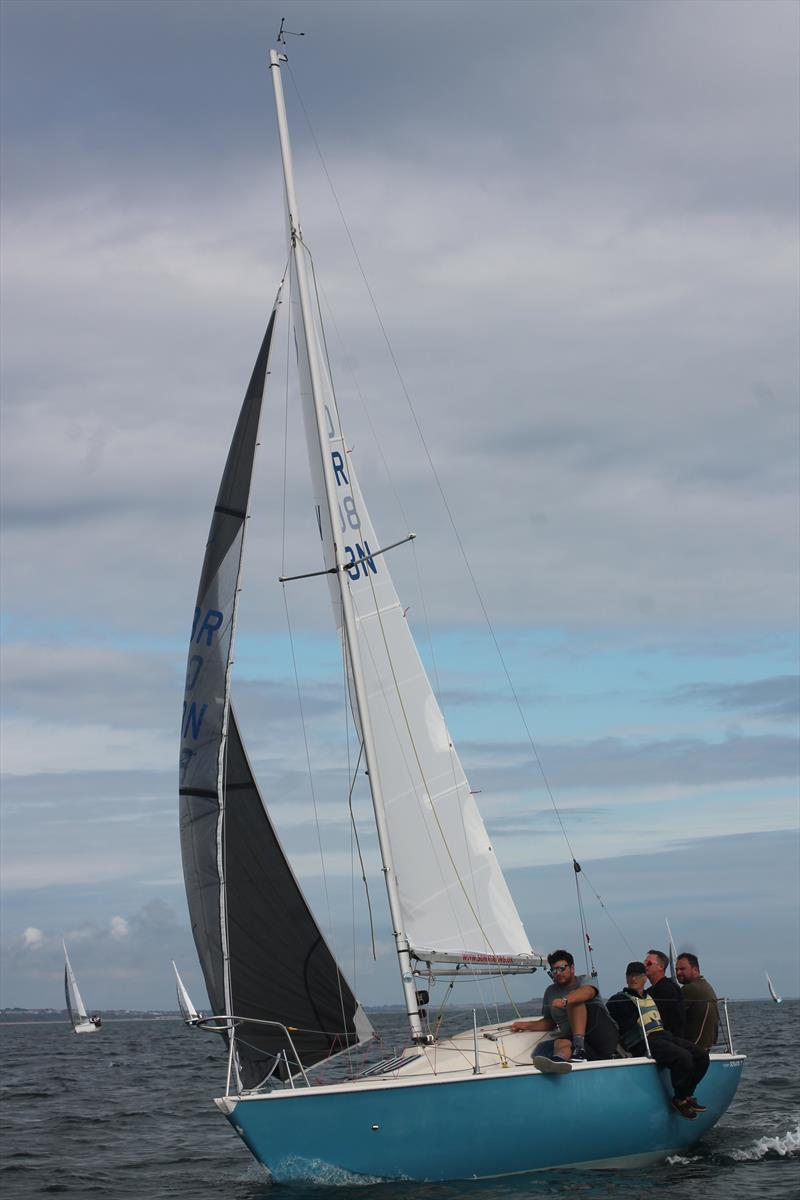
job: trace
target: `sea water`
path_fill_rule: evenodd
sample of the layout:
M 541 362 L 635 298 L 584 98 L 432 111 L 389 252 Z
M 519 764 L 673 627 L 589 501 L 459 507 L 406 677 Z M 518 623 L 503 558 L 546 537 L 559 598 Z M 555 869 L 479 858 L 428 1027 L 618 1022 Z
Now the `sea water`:
M 735 1049 L 749 1055 L 733 1105 L 715 1129 L 688 1153 L 644 1169 L 624 1171 L 558 1171 L 489 1182 L 350 1184 L 330 1190 L 323 1175 L 317 1185 L 275 1185 L 251 1156 L 212 1102 L 224 1090 L 225 1056 L 219 1038 L 168 1020 L 107 1020 L 96 1035 L 77 1037 L 66 1024 L 8 1024 L 0 1026 L 0 1052 L 3 1059 L 0 1194 L 7 1200 L 54 1195 L 111 1200 L 296 1200 L 325 1195 L 341 1200 L 516 1200 L 551 1197 L 581 1200 L 631 1200 L 651 1194 L 659 1200 L 796 1200 L 800 1192 L 800 1001 L 785 1001 L 780 1007 L 768 1002 L 733 1002 L 730 1007 Z M 404 1017 L 398 1013 L 379 1013 L 372 1018 L 383 1039 L 379 1055 L 403 1044 Z M 471 1014 L 459 1014 L 455 1026 L 471 1025 Z M 576 1153 L 580 1152 L 580 1127 L 575 1128 Z

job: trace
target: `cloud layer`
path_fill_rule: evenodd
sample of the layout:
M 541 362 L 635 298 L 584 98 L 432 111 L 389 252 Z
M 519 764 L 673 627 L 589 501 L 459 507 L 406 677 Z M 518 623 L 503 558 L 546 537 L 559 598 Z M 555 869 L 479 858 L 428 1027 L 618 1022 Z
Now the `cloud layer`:
M 414 530 L 417 542 L 391 554 L 392 570 L 504 864 L 550 871 L 564 851 L 536 754 L 582 861 L 617 860 L 722 834 L 764 838 L 796 826 L 798 540 L 798 9 L 790 4 L 457 3 L 420 5 L 308 2 L 286 80 L 306 235 L 318 265 L 335 379 L 353 457 L 384 544 Z M 3 773 L 7 955 L 49 965 L 25 977 L 25 1003 L 56 973 L 61 934 L 98 946 L 143 1003 L 163 959 L 194 954 L 183 916 L 175 809 L 177 734 L 186 641 L 208 523 L 228 440 L 285 259 L 281 183 L 264 50 L 284 11 L 275 3 L 5 3 L 2 7 L 2 229 Z M 294 663 L 277 575 L 316 569 L 317 542 L 296 393 L 284 385 L 290 344 L 284 328 L 273 366 L 254 493 L 236 665 L 237 704 L 263 787 L 306 887 L 319 888 L 321 870 L 309 819 L 305 737 L 340 903 L 351 866 L 342 678 L 326 595 L 309 580 L 289 586 Z M 754 894 L 753 947 L 784 920 Z M 349 244 L 352 237 L 390 339 L 399 379 Z M 358 795 L 358 821 L 372 869 L 377 870 L 366 795 Z M 722 875 L 704 885 L 721 921 Z M 501 645 L 519 710 L 492 645 Z M 299 728 L 296 661 L 307 727 Z

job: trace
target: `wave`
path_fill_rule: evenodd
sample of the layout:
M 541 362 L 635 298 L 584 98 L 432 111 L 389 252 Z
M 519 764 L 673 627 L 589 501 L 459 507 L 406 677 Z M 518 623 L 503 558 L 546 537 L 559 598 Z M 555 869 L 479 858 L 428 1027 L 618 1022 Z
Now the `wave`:
M 783 1157 L 791 1157 L 800 1156 L 800 1124 L 795 1130 L 791 1130 L 782 1136 L 765 1136 L 757 1139 L 746 1148 L 727 1151 L 726 1156 L 738 1162 L 755 1161 L 774 1156 Z
M 754 1162 L 769 1158 L 791 1158 L 800 1157 L 800 1124 L 798 1127 L 781 1135 L 759 1137 L 743 1148 L 716 1148 L 709 1154 L 682 1155 L 678 1154 L 667 1156 L 666 1163 L 671 1166 L 687 1166 L 706 1161 L 722 1163 L 727 1162 Z
M 279 1164 L 282 1180 L 288 1184 L 301 1183 L 311 1184 L 320 1187 L 339 1187 L 343 1186 L 364 1187 L 374 1184 L 381 1184 L 387 1182 L 383 1177 L 353 1174 L 346 1169 L 321 1160 L 302 1157 L 285 1157 Z

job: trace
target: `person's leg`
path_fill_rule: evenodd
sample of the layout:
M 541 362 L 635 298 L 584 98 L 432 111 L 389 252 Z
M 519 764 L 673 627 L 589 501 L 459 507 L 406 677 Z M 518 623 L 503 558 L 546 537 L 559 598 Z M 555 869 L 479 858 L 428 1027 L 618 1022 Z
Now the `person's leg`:
M 709 1067 L 709 1057 L 708 1052 L 702 1049 L 688 1039 L 674 1037 L 672 1040 L 679 1046 L 687 1051 L 691 1057 L 691 1066 L 688 1084 L 690 1088 L 689 1095 L 693 1097 L 695 1089 L 706 1073 Z
M 567 1018 L 570 1022 L 570 1040 L 564 1043 L 566 1049 L 558 1050 L 558 1043 L 555 1052 L 565 1058 L 571 1058 L 576 1055 L 581 1060 L 586 1057 L 583 1047 L 584 1035 L 587 1030 L 587 1006 L 583 1004 L 570 1004 L 566 1011 Z
M 558 1036 L 553 1042 L 553 1053 L 560 1058 L 567 1059 L 571 1058 L 572 1048 L 572 1044 L 571 1039 Z
M 650 1052 L 657 1066 L 669 1068 L 675 1099 L 685 1101 L 692 1093 L 691 1081 L 693 1060 L 688 1050 L 681 1046 L 666 1033 L 652 1034 L 649 1040 Z
M 584 1036 L 587 1028 L 587 1005 L 583 1003 L 569 1005 L 567 1011 L 571 1032 L 573 1036 Z
M 619 1039 L 619 1033 L 616 1025 L 604 1009 L 596 1005 L 587 1005 L 588 1012 L 585 1039 L 585 1045 L 587 1060 L 594 1061 L 612 1058 L 616 1050 Z

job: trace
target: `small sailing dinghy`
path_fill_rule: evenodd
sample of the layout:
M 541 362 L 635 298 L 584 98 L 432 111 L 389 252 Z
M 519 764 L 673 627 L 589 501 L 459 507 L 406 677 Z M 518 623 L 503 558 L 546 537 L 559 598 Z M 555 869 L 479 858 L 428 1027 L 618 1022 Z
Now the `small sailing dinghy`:
M 777 992 L 770 977 L 769 973 L 765 971 L 765 975 L 770 996 L 774 1003 L 778 1004 L 782 1004 L 782 997 Z
M 196 1026 L 200 1020 L 200 1015 L 194 1006 L 187 990 L 181 978 L 174 960 L 172 960 L 173 969 L 175 974 L 177 998 L 180 1012 L 185 1024 L 189 1026 Z
M 80 992 L 74 972 L 70 961 L 65 943 L 62 942 L 65 960 L 64 979 L 67 1011 L 75 1034 L 95 1033 L 102 1023 L 101 1019 L 98 1015 L 89 1016 Z
M 322 569 L 308 573 L 327 580 L 372 801 L 409 1039 L 404 1051 L 359 1073 L 354 1053 L 340 1081 L 309 1076 L 309 1068 L 351 1052 L 373 1036 L 372 1026 L 328 946 L 288 862 L 257 785 L 230 697 L 233 649 L 254 454 L 277 314 L 285 296 L 282 282 L 252 373 L 223 472 L 201 574 L 189 648 L 180 750 L 180 834 L 189 916 L 213 1014 L 199 1025 L 223 1032 L 228 1045 L 227 1086 L 217 1105 L 257 1159 L 280 1181 L 448 1180 L 487 1178 L 565 1166 L 640 1165 L 683 1150 L 707 1132 L 727 1109 L 740 1079 L 742 1056 L 716 1053 L 697 1093 L 705 1111 L 686 1121 L 669 1105 L 669 1083 L 650 1058 L 577 1063 L 563 1075 L 538 1069 L 533 1060 L 543 1035 L 492 1025 L 441 1038 L 427 1024 L 427 981 L 529 973 L 546 964 L 528 940 L 420 657 L 389 571 L 387 550 L 372 525 L 347 447 L 326 358 L 313 264 L 299 217 L 281 77 L 284 55 L 273 49 L 270 60 L 285 186 L 289 236 L 288 291 L 315 508 L 322 547 Z

